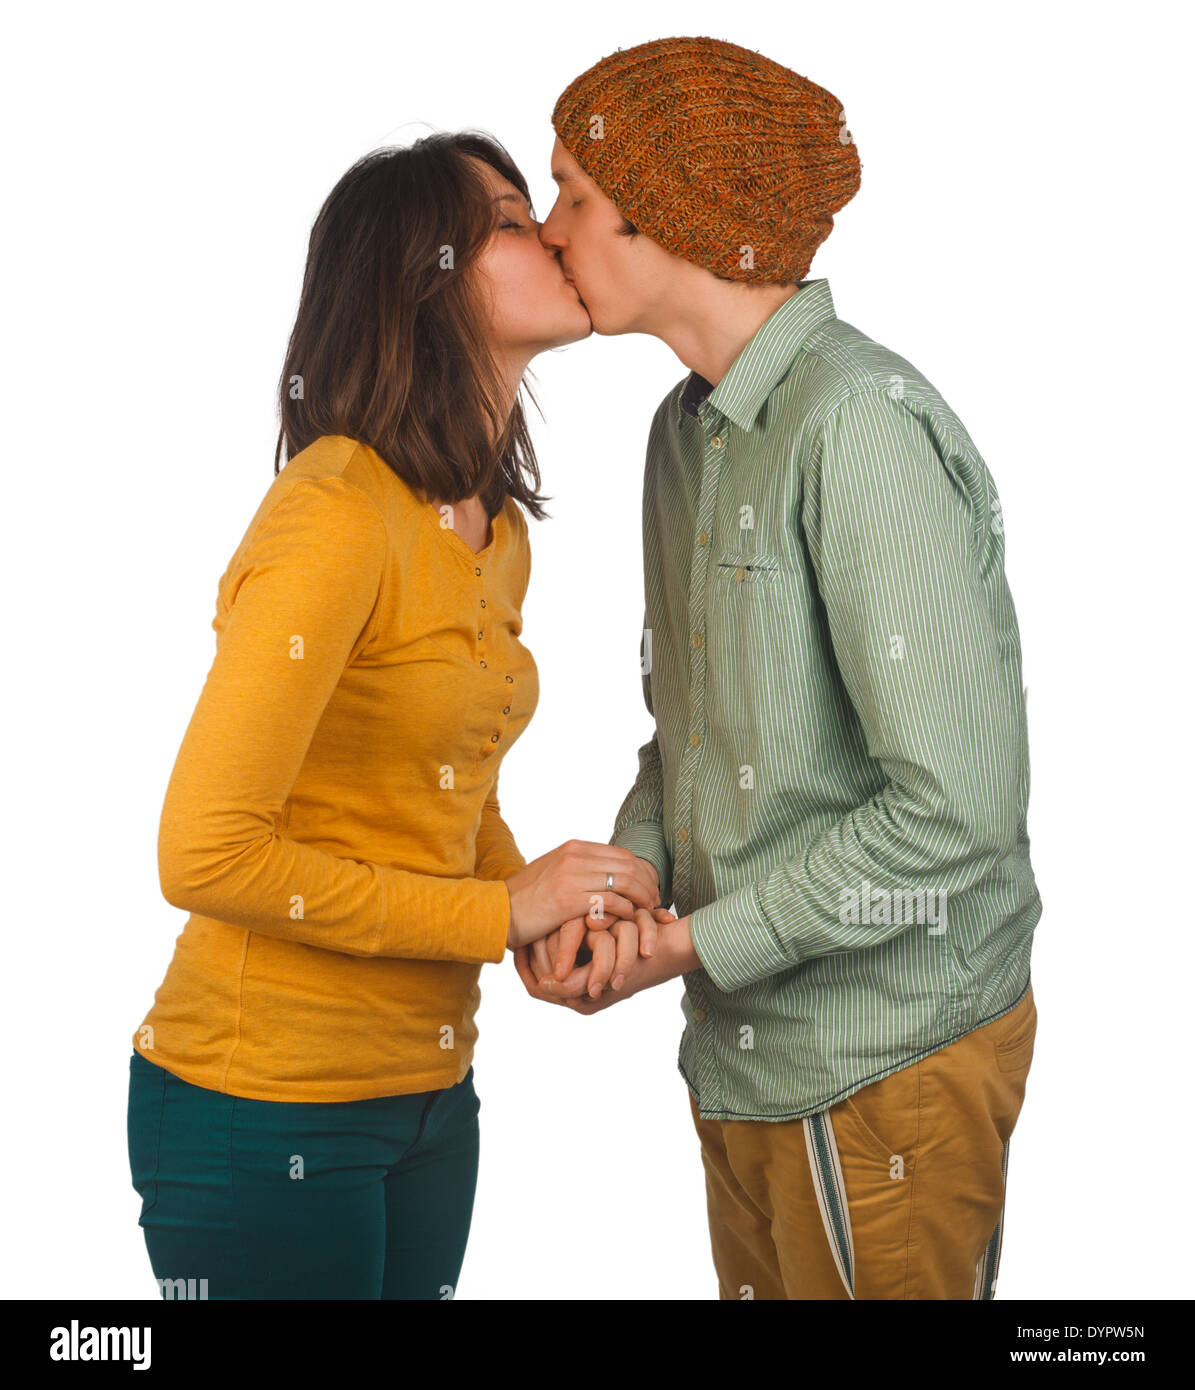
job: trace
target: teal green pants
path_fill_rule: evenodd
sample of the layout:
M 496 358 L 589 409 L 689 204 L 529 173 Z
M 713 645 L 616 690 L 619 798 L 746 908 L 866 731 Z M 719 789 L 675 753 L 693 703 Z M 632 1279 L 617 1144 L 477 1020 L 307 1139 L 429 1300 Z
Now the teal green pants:
M 133 1052 L 130 1059 L 128 1142 L 132 1184 L 143 1201 L 139 1221 L 163 1298 L 256 1299 L 446 1299 L 454 1296 L 471 1222 L 479 1155 L 478 1103 L 471 1069 L 459 1084 L 444 1090 L 335 1103 L 277 1102 L 242 1098 L 192 1085 Z

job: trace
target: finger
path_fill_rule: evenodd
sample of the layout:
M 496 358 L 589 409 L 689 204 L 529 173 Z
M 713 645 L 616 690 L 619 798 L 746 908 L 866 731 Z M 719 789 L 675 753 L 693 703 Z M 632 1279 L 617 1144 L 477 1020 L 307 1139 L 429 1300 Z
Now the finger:
M 644 907 L 649 909 L 659 904 L 659 892 L 654 870 L 642 860 L 636 859 L 632 868 L 626 873 L 614 872 L 614 882 L 611 888 L 606 888 L 604 878 L 599 891 L 619 893 L 623 897 L 632 900 L 635 907 Z
M 611 920 L 633 920 L 636 909 L 639 904 L 620 894 L 608 891 L 590 893 L 589 897 L 587 919 L 591 930 L 600 930 L 610 925 Z M 597 908 L 601 903 L 602 913 L 598 915 Z
M 587 995 L 591 964 L 587 962 L 574 968 L 564 981 L 550 979 L 543 982 L 543 986 L 549 990 L 553 1000 L 562 1004 Z
M 614 875 L 614 891 L 620 891 L 624 897 L 633 899 L 636 906 L 653 907 L 659 904 L 659 888 L 657 871 L 647 860 L 622 847 L 585 842 L 577 842 L 574 847 L 570 867 L 585 875 L 587 880 L 596 873 L 601 892 L 608 874 Z
M 587 992 L 591 998 L 598 999 L 613 972 L 616 953 L 615 939 L 609 930 L 588 933 L 587 942 L 593 952 L 593 956 L 587 988 Z
M 639 934 L 638 951 L 642 956 L 647 957 L 654 955 L 656 948 L 658 931 L 657 918 L 654 911 L 640 910 L 636 915 L 636 920 L 639 925 Z
M 637 913 L 635 923 L 628 923 L 616 930 L 616 952 L 610 988 L 617 990 L 621 988 L 640 951 L 641 933 L 643 929 L 642 922 L 651 915 L 644 908 Z
M 630 850 L 607 846 L 602 852 L 602 858 L 608 858 L 612 855 L 622 863 L 617 868 L 614 862 L 608 865 L 607 872 L 615 875 L 615 886 L 627 896 L 635 898 L 637 906 L 653 907 L 659 904 L 659 883 L 657 870 L 650 861 Z
M 573 850 L 573 863 L 597 863 L 603 865 L 603 872 L 612 872 L 617 875 L 651 877 L 657 873 L 651 862 L 628 848 L 608 843 L 585 841 L 576 841 Z
M 634 920 L 634 913 L 639 910 L 632 904 L 626 916 L 607 910 L 599 914 L 593 911 L 588 912 L 584 919 L 586 930 L 604 930 L 623 922 Z
M 538 981 L 551 973 L 552 966 L 547 947 L 547 938 L 540 938 L 530 944 L 531 968 Z
M 587 992 L 592 995 L 595 987 L 599 985 L 603 989 L 619 969 L 619 959 L 626 960 L 629 950 L 629 959 L 633 961 L 637 951 L 638 929 L 634 921 L 618 920 L 607 929 L 595 934 L 596 947 L 592 952 L 593 959 L 587 983 Z
M 565 1000 L 556 1000 L 544 995 L 530 965 L 528 948 L 524 946 L 518 948 L 514 953 L 514 961 L 516 969 L 527 990 L 534 998 L 551 1002 L 565 1003 Z
M 559 981 L 566 979 L 575 964 L 578 950 L 584 938 L 586 929 L 584 918 L 574 918 L 563 924 L 558 933 L 558 945 L 553 967 L 553 978 Z

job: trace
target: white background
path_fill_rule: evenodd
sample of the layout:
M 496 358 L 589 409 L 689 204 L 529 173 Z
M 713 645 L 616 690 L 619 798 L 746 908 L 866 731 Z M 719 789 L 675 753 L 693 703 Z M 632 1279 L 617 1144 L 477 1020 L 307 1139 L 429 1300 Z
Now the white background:
M 552 205 L 550 111 L 567 82 L 614 49 L 673 34 L 711 35 L 757 49 L 826 87 L 842 100 L 863 163 L 862 184 L 808 274 L 829 279 L 839 316 L 913 361 L 958 412 L 989 465 L 1003 501 L 1009 574 L 1022 636 L 1032 755 L 1031 852 L 1045 908 L 1032 957 L 1039 1040 L 1011 1153 L 1000 1297 L 1190 1297 L 1190 854 L 1191 219 L 1187 33 L 1176 4 L 742 5 L 643 1 L 594 5 L 245 4 L 21 7 L 6 19 L 3 228 L 7 762 L 4 1208 L 7 1222 L 1 1292 L 9 1296 L 156 1298 L 124 1145 L 128 1052 L 186 918 L 159 895 L 156 826 L 174 756 L 214 653 L 215 584 L 273 475 L 277 384 L 314 215 L 340 174 L 370 148 L 473 125 L 499 136 L 526 174 L 541 219 Z M 715 1298 L 699 1150 L 677 1064 L 680 980 L 588 1019 L 528 999 L 509 961 L 485 967 L 475 1077 L 482 1104 L 481 1175 L 459 1298 Z M 531 527 L 534 562 L 523 637 L 540 666 L 539 712 L 502 769 L 502 807 L 528 860 L 571 836 L 606 841 L 650 729 L 638 673 L 642 594 L 639 506 L 646 431 L 657 402 L 688 370 L 657 339 L 594 337 L 533 364 L 546 423 L 531 411 L 552 520 Z

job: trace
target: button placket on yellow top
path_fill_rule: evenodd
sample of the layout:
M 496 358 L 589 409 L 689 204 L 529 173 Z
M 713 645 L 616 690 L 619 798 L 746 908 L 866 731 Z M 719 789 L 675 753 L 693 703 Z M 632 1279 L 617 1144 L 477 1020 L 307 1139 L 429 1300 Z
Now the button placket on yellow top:
M 499 530 L 507 525 L 505 506 L 491 521 L 492 535 L 489 543 L 480 551 L 476 551 L 450 526 L 440 525 L 440 513 L 426 502 L 425 514 L 446 541 L 470 567 L 476 587 L 477 598 L 475 636 L 473 642 L 475 658 L 480 669 L 489 671 L 487 627 L 488 609 L 485 587 L 487 561 L 493 558 L 499 539 Z M 478 755 L 479 764 L 496 752 L 511 711 L 511 692 L 515 677 L 510 673 L 502 673 L 504 677 L 498 697 L 500 713 L 486 743 L 482 745 Z
M 487 600 L 484 593 L 485 565 L 473 564 L 473 571 L 477 584 L 477 624 L 474 645 L 479 668 L 489 671 L 488 653 Z M 480 756 L 481 761 L 496 752 L 501 740 L 511 708 L 511 693 L 508 687 L 514 684 L 514 675 L 502 672 L 504 678 L 502 690 L 498 697 L 502 701 L 495 727 L 490 735 L 488 744 L 483 746 Z M 478 552 L 474 559 L 484 552 Z

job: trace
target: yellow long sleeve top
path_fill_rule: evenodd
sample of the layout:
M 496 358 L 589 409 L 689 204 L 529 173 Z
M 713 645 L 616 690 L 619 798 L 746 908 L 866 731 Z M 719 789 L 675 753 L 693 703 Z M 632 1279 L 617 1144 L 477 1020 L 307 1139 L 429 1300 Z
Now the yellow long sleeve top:
M 525 865 L 496 799 L 499 763 L 532 718 L 539 696 L 536 664 L 519 639 L 531 561 L 526 518 L 513 498 L 492 521 L 492 541 L 478 554 L 368 446 L 342 436 L 325 436 L 294 456 L 276 476 L 219 583 L 216 618 L 217 651 L 173 768 L 161 815 L 158 856 L 164 898 L 189 914 L 153 1006 L 132 1038 L 140 1054 L 193 1084 L 247 1098 L 309 1102 L 342 1101 L 445 1088 L 463 1079 L 473 1059 L 481 963 L 503 960 L 511 905 L 503 879 Z

